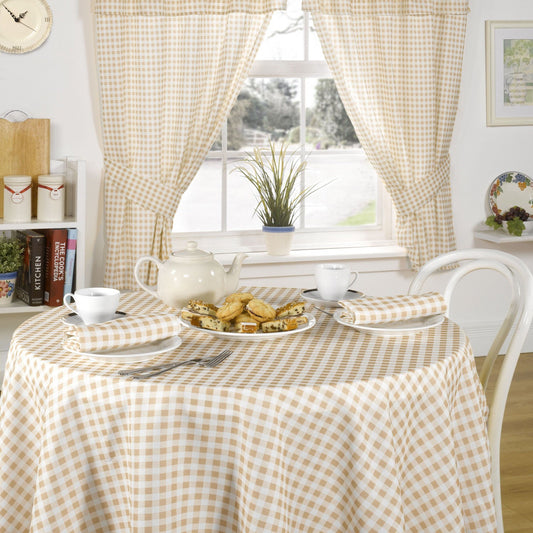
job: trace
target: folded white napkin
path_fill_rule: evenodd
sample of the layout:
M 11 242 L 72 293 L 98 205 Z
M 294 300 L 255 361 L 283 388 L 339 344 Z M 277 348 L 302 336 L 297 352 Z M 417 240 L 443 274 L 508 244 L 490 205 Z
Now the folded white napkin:
M 382 297 L 363 297 L 353 300 L 342 300 L 338 303 L 343 307 L 341 318 L 346 321 L 355 324 L 370 324 L 405 320 L 413 318 L 445 313 L 447 309 L 447 306 L 443 296 L 436 292 L 429 292 L 418 295 L 402 295 Z
M 168 314 L 163 315 L 143 316 L 128 316 L 102 323 L 87 325 L 67 325 L 64 333 L 63 346 L 70 350 L 78 352 L 90 352 L 115 349 L 144 344 L 177 335 L 182 329 L 178 316 Z

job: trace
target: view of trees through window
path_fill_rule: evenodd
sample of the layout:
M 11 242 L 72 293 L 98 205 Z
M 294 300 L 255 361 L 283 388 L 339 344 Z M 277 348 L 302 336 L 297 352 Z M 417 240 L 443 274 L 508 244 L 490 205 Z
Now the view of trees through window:
M 250 186 L 238 172 L 231 172 L 246 153 L 256 146 L 266 147 L 270 141 L 289 144 L 289 152 L 308 160 L 301 187 L 317 184 L 328 184 L 307 199 L 298 222 L 299 229 L 314 231 L 368 228 L 380 223 L 377 178 L 363 151 L 326 65 L 310 16 L 301 12 L 296 1 L 288 0 L 288 12 L 278 12 L 274 15 L 253 67 L 251 75 L 245 82 L 227 120 L 195 178 L 182 198 L 174 222 L 174 232 L 236 232 L 260 230 L 260 224 L 253 212 L 257 201 Z M 198 211 L 203 214 L 199 221 Z

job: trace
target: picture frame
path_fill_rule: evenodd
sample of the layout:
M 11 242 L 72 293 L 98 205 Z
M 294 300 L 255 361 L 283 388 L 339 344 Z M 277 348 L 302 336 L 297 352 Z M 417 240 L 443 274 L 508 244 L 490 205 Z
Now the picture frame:
M 533 21 L 486 21 L 485 25 L 486 41 L 486 74 L 487 126 L 529 125 L 533 125 Z

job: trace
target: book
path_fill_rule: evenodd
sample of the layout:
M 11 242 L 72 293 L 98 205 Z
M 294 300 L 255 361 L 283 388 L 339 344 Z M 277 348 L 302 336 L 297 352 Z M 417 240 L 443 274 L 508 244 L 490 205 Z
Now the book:
M 65 277 L 65 281 L 64 286 L 63 295 L 72 292 L 73 286 L 74 275 L 75 267 L 76 249 L 77 241 L 77 229 L 73 228 L 69 228 L 67 231 L 67 245 L 66 256 Z
M 22 301 L 31 306 L 35 306 L 42 305 L 44 300 L 45 255 L 45 236 L 41 233 L 31 230 L 17 230 L 16 237 L 25 243 L 23 264 L 18 272 L 16 288 L 16 295 Z
M 65 279 L 67 240 L 68 233 L 66 229 L 46 229 L 41 231 L 45 235 L 46 241 L 45 272 L 44 285 L 44 304 L 53 307 L 59 306 L 63 304 L 63 295 Z

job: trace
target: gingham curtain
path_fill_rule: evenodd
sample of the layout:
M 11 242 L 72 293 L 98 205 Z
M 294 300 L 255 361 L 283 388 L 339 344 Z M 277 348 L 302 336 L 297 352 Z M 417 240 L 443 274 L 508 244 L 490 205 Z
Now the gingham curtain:
M 106 238 L 107 250 L 105 284 L 124 289 L 136 288 L 133 271 L 136 260 L 145 254 L 165 259 L 170 255 L 170 237 L 174 215 L 182 195 L 193 178 L 217 135 L 236 98 L 266 30 L 273 10 L 285 8 L 285 0 L 189 0 L 95 0 L 96 37 L 100 90 L 105 180 Z M 148 283 L 155 283 L 156 274 L 153 270 L 144 276 Z
M 457 107 L 469 0 L 303 0 L 303 8 L 311 13 L 326 57 L 345 107 L 368 157 L 390 193 L 398 215 L 397 223 L 398 243 L 406 248 L 413 268 L 417 269 L 430 259 L 455 248 L 451 205 L 449 149 Z

